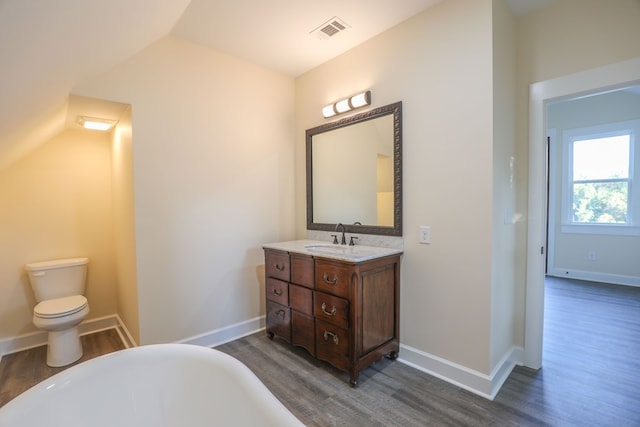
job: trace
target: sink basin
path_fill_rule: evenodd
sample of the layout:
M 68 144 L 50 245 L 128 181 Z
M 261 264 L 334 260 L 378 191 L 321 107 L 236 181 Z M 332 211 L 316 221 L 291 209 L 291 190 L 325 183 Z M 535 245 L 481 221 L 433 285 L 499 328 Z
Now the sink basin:
M 358 258 L 371 256 L 378 254 L 374 249 L 355 246 L 350 246 L 327 244 L 311 244 L 304 247 L 311 252 L 328 254 L 352 258 Z

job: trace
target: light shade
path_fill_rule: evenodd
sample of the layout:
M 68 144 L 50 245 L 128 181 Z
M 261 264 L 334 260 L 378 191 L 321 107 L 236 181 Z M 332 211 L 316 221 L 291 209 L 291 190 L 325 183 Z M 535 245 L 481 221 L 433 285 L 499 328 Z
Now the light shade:
M 324 117 L 327 118 L 331 117 L 337 114 L 337 113 L 334 108 L 334 104 L 330 104 L 324 107 L 323 106 L 322 112 Z
M 322 112 L 324 117 L 327 118 L 343 113 L 350 111 L 350 110 L 370 105 L 371 101 L 371 91 L 365 91 L 352 96 L 348 98 L 343 99 L 332 104 L 323 107 Z
M 115 124 L 117 120 L 112 120 L 79 116 L 78 119 L 78 124 L 82 126 L 83 128 L 91 130 L 107 131 L 111 129 Z
M 360 93 L 351 97 L 350 99 L 350 103 L 353 109 L 358 108 L 371 104 L 370 103 L 370 91 L 365 91 L 367 92 Z
M 351 107 L 349 103 L 349 99 L 344 99 L 335 103 L 335 110 L 339 113 L 343 113 L 348 111 L 352 108 Z

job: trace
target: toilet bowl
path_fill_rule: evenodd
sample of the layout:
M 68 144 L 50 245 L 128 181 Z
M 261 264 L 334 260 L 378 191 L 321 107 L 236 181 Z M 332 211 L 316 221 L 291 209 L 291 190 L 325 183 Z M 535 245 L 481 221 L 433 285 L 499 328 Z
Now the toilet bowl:
M 47 365 L 54 367 L 66 366 L 76 361 L 82 357 L 83 352 L 78 330 L 78 326 L 87 316 L 89 312 L 88 300 L 83 296 L 86 276 L 87 258 L 73 258 L 27 264 L 26 268 L 29 274 L 29 279 L 38 302 L 33 311 L 33 324 L 40 329 L 48 332 Z
M 42 301 L 34 308 L 33 323 L 37 327 L 48 332 L 47 365 L 54 367 L 64 366 L 74 362 L 81 358 L 83 353 L 78 330 L 78 325 L 85 319 L 89 312 L 87 299 L 80 295 Z

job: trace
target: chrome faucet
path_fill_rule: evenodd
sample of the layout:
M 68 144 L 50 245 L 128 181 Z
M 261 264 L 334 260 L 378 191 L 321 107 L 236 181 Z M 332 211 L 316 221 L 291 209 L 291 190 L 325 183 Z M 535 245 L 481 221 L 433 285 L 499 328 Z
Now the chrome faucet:
M 346 245 L 345 228 L 344 224 L 340 223 L 339 222 L 336 226 L 335 231 L 338 232 L 340 227 L 342 228 L 341 245 Z

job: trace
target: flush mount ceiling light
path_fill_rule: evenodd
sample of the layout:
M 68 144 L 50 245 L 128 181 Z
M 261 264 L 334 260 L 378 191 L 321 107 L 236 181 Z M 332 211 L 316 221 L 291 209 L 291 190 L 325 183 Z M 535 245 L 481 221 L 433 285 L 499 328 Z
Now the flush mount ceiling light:
M 370 105 L 371 101 L 371 91 L 366 91 L 338 101 L 323 107 L 322 111 L 324 118 L 329 118 L 342 113 L 365 106 Z
M 117 121 L 116 120 L 112 120 L 97 118 L 88 117 L 82 116 L 78 116 L 77 122 L 81 126 L 86 129 L 103 131 L 107 131 L 111 129 L 115 125 Z

